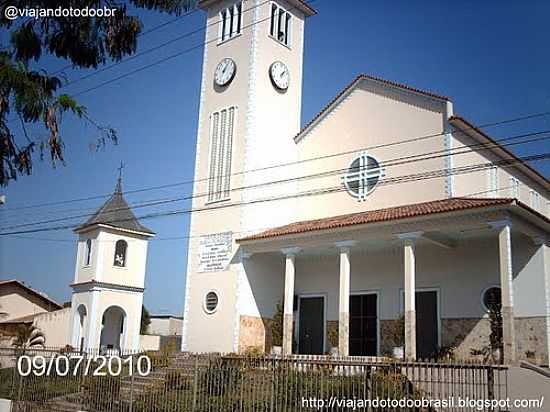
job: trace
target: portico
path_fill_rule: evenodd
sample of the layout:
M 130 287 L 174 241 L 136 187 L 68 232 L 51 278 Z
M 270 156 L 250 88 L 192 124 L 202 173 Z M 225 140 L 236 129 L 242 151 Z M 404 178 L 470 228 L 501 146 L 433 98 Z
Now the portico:
M 283 354 L 288 355 L 300 350 L 299 340 L 305 338 L 298 321 L 304 317 L 300 311 L 313 309 L 302 304 L 309 296 L 323 296 L 327 328 L 338 326 L 338 352 L 339 356 L 358 355 L 383 355 L 399 344 L 391 341 L 390 335 L 400 317 L 404 316 L 404 356 L 409 359 L 431 356 L 441 347 L 452 346 L 465 358 L 472 349 L 479 349 L 488 343 L 490 329 L 483 301 L 484 292 L 493 286 L 501 289 L 504 360 L 511 364 L 518 358 L 515 325 L 532 321 L 522 308 L 522 317 L 515 316 L 514 290 L 521 290 L 527 277 L 545 277 L 529 267 L 534 255 L 544 254 L 543 245 L 536 246 L 535 241 L 549 224 L 509 201 L 451 199 L 422 205 L 402 207 L 293 224 L 239 240 L 240 247 L 247 251 L 249 259 L 261 261 L 265 255 L 278 255 L 284 257 L 284 265 L 279 266 L 284 294 Z M 548 356 L 548 342 L 544 336 L 546 344 L 544 356 Z M 518 344 L 525 349 L 525 341 Z

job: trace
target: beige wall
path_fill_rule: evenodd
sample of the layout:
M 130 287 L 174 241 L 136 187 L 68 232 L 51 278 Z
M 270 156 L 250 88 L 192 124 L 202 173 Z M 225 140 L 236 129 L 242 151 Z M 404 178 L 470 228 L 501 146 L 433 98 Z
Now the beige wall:
M 388 162 L 401 158 L 421 153 L 443 150 L 445 146 L 444 135 L 418 142 L 394 145 L 414 137 L 441 133 L 444 128 L 444 116 L 445 102 L 404 93 L 395 89 L 383 88 L 377 83 L 365 80 L 329 114 L 298 142 L 299 158 L 305 161 L 300 167 L 300 176 L 306 176 L 331 171 L 337 171 L 333 176 L 303 180 L 299 183 L 300 191 L 330 188 L 343 189 L 336 193 L 300 198 L 296 220 L 317 218 L 445 198 L 446 194 L 445 179 L 440 178 L 400 184 L 381 184 L 362 202 L 354 198 L 344 190 L 342 178 L 357 154 L 363 149 L 379 146 L 367 151 L 383 165 L 386 181 L 412 174 L 434 171 L 445 168 L 444 158 L 391 166 Z M 306 160 L 330 155 L 327 159 L 310 161 Z M 342 152 L 350 153 L 341 156 L 331 156 Z
M 40 329 L 45 336 L 45 345 L 48 347 L 54 347 L 59 348 L 71 344 L 70 336 L 71 308 L 65 308 L 57 311 L 42 314 L 34 318 L 34 325 Z
M 148 333 L 154 335 L 161 335 L 165 336 L 176 335 L 181 335 L 182 331 L 182 320 L 175 318 L 151 318 L 151 322 L 148 329 Z
M 454 196 L 459 197 L 463 196 L 478 197 L 516 197 L 511 187 L 510 178 L 514 177 L 520 181 L 518 200 L 532 207 L 530 190 L 535 190 L 540 196 L 540 207 L 536 210 L 541 214 L 549 216 L 548 204 L 550 199 L 550 195 L 546 189 L 523 173 L 515 167 L 507 167 L 497 166 L 497 182 L 496 192 L 490 184 L 490 170 L 484 170 L 462 174 L 458 174 L 453 177 L 454 185 Z M 454 132 L 453 137 L 453 152 L 458 153 L 453 158 L 453 167 L 458 168 L 498 161 L 503 159 L 491 151 L 482 149 L 478 140 L 460 132 Z M 477 150 L 469 150 L 467 146 L 478 145 Z
M 273 180 L 274 175 L 281 179 L 290 176 L 290 170 L 248 174 L 250 170 L 295 160 L 297 152 L 291 137 L 298 132 L 301 106 L 301 83 L 303 32 L 302 15 L 294 10 L 291 48 L 287 48 L 268 36 L 269 20 L 259 22 L 269 16 L 270 3 L 257 0 L 246 0 L 244 6 L 242 34 L 222 44 L 208 43 L 204 57 L 198 130 L 193 209 L 223 206 L 289 192 L 289 186 L 280 185 L 266 190 L 249 188 Z M 270 215 L 269 224 L 283 224 L 293 218 L 293 202 L 268 202 L 261 206 L 238 206 L 192 213 L 191 222 L 185 301 L 183 348 L 192 351 L 212 351 L 229 352 L 238 350 L 239 306 L 248 304 L 255 305 L 254 301 L 243 302 L 239 289 L 243 276 L 240 257 L 235 239 L 266 225 L 265 216 Z M 233 139 L 231 193 L 230 200 L 210 205 L 206 204 L 209 157 L 210 115 L 214 112 L 233 105 L 237 107 L 235 131 Z M 232 263 L 225 271 L 213 273 L 198 273 L 198 236 L 233 231 Z M 215 66 L 225 57 L 230 57 L 236 62 L 237 72 L 233 82 L 222 91 L 212 86 Z M 291 76 L 291 85 L 286 93 L 278 93 L 271 84 L 268 72 L 269 66 L 278 59 L 288 66 Z M 216 38 L 218 31 L 217 23 L 219 10 L 234 2 L 218 2 L 208 11 L 206 41 Z M 203 308 L 205 294 L 212 290 L 218 293 L 220 301 L 216 312 L 208 315 Z M 246 186 L 248 190 L 235 190 Z
M 7 312 L 7 316 L 1 318 L 0 321 L 6 321 L 26 316 L 49 311 L 55 309 L 52 305 L 49 305 L 35 296 L 27 292 L 18 286 L 9 284 L 11 285 L 3 285 L 0 289 L 0 312 Z

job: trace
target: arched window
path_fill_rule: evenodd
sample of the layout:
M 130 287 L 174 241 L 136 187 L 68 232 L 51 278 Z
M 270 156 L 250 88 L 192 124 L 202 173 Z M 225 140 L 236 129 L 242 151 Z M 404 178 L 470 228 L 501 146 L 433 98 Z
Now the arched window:
M 92 242 L 91 239 L 87 239 L 86 243 L 85 258 L 85 266 L 89 266 L 91 263 L 92 246 Z
M 347 172 L 343 177 L 344 185 L 349 193 L 360 201 L 364 201 L 368 195 L 372 192 L 383 177 L 384 173 L 378 161 L 373 157 L 365 152 L 362 152 L 353 160 Z
M 123 240 L 118 240 L 115 245 L 114 264 L 114 266 L 123 267 L 127 266 L 126 265 L 127 242 Z

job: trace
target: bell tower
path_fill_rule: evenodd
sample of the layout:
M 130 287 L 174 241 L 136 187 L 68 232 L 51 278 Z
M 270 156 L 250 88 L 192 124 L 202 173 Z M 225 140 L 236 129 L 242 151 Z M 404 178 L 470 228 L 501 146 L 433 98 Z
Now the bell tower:
M 71 306 L 72 310 L 72 318 L 70 342 L 73 347 L 112 350 L 126 349 L 135 350 L 139 348 L 141 316 L 148 240 L 155 235 L 151 230 L 140 224 L 125 200 L 122 191 L 122 168 L 114 192 L 89 220 L 74 230 L 79 236 L 74 280 Z
M 246 282 L 243 278 L 235 240 L 256 230 L 287 223 L 292 219 L 293 199 L 260 202 L 265 198 L 279 198 L 297 191 L 292 182 L 270 184 L 275 180 L 285 181 L 293 176 L 292 167 L 277 167 L 297 160 L 297 152 L 293 138 L 300 130 L 304 33 L 305 19 L 316 12 L 303 0 L 201 0 L 198 5 L 207 12 L 207 27 L 204 53 L 196 153 L 193 211 L 191 216 L 182 349 L 192 351 L 238 351 L 240 315 L 244 306 L 255 312 L 254 303 L 248 302 Z

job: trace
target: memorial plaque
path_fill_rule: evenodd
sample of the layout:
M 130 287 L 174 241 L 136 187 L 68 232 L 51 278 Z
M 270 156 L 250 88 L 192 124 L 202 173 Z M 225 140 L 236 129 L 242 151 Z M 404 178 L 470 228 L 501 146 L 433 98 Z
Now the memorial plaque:
M 232 232 L 226 232 L 223 233 L 200 236 L 199 254 L 199 272 L 215 272 L 227 270 L 231 258 L 232 244 Z

